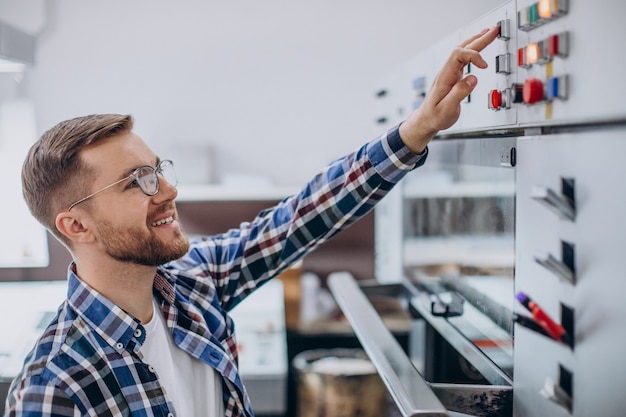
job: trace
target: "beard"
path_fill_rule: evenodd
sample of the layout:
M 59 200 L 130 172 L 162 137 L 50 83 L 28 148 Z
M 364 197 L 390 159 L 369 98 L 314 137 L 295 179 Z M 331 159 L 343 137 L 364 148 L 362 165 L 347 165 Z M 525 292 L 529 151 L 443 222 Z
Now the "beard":
M 152 230 L 139 227 L 126 228 L 116 227 L 107 222 L 100 222 L 98 225 L 98 231 L 101 237 L 105 252 L 114 259 L 123 262 L 147 266 L 157 266 L 181 258 L 189 249 L 189 240 L 182 230 L 177 231 L 174 242 L 164 242 L 155 235 Z

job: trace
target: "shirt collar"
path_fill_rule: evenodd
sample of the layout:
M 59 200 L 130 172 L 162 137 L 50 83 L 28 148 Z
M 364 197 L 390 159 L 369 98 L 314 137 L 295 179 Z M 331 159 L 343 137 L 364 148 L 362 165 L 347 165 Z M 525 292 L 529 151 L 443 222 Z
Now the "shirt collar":
M 141 327 L 140 321 L 120 308 L 88 285 L 75 274 L 75 266 L 73 262 L 68 269 L 68 291 L 67 298 L 70 305 L 88 325 L 107 343 L 120 353 L 129 348 L 129 344 L 135 336 L 135 331 Z M 132 349 L 138 351 L 141 344 L 145 339 L 145 332 L 140 331 L 141 336 L 135 339 L 138 343 L 133 344 Z

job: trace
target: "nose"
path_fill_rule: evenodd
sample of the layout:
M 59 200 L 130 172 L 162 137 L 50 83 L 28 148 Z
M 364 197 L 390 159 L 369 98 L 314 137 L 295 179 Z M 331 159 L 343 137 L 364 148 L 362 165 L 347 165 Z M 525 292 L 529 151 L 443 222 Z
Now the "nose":
M 176 187 L 170 183 L 160 174 L 158 174 L 159 187 L 159 191 L 152 197 L 155 199 L 155 203 L 159 203 L 163 201 L 174 200 L 177 196 L 178 192 Z

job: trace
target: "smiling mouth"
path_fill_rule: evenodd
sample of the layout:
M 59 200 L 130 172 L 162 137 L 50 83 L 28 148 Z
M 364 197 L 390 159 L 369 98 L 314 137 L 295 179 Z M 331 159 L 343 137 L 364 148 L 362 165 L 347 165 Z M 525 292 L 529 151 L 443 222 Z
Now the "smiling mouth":
M 152 227 L 157 227 L 165 224 L 169 224 L 173 222 L 174 220 L 173 216 L 170 216 L 168 217 L 152 223 Z

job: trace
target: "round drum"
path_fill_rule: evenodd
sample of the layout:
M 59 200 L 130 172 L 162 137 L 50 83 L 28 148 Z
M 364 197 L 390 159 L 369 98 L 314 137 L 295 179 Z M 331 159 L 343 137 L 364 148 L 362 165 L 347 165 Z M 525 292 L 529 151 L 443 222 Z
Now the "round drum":
M 386 389 L 374 367 L 362 349 L 332 349 L 330 350 L 311 350 L 300 353 L 293 359 L 293 365 L 298 375 L 298 417 L 386 417 L 389 413 L 389 403 Z

